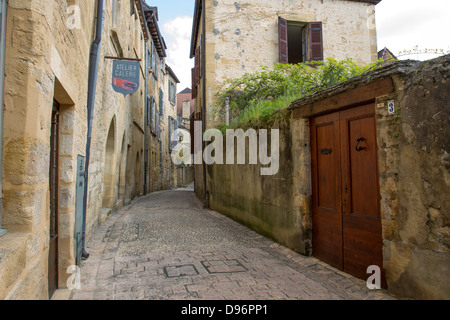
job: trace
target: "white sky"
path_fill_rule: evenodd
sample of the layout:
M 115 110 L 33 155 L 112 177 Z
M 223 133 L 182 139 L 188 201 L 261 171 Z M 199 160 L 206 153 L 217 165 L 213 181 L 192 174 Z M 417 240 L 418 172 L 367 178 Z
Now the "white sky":
M 418 44 L 419 49 L 439 49 L 450 50 L 450 0 L 383 0 L 376 7 L 377 34 L 378 36 L 378 49 L 380 50 L 386 47 L 396 55 L 401 51 L 414 49 Z M 424 54 L 419 56 L 414 55 L 398 57 L 401 59 L 418 59 L 423 60 L 434 58 L 436 55 Z
M 378 51 L 386 47 L 395 55 L 404 50 L 413 50 L 417 45 L 419 49 L 439 49 L 450 50 L 450 0 L 383 0 L 376 7 L 376 15 L 378 42 Z M 153 1 L 147 0 L 160 8 L 160 25 L 168 47 L 168 55 L 167 62 L 174 70 L 181 82 L 178 86 L 178 92 L 191 85 L 191 69 L 193 65 L 193 61 L 189 59 L 190 40 L 192 27 L 192 19 L 194 7 L 194 0 L 177 0 Z M 423 60 L 437 57 L 433 54 L 413 55 L 398 57 L 402 59 L 418 59 Z M 181 10 L 169 10 L 168 5 Z

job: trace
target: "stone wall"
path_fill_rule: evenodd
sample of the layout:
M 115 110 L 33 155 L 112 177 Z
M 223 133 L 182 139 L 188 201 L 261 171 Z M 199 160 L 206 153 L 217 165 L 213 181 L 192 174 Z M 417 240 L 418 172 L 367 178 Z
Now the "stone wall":
M 364 88 L 381 79 L 392 79 L 393 87 L 390 91 L 373 97 L 376 108 L 376 118 L 381 218 L 383 233 L 383 263 L 389 291 L 401 298 L 430 299 L 450 299 L 450 234 L 449 161 L 450 135 L 449 131 L 450 55 L 441 58 L 422 63 L 413 62 L 397 63 L 312 96 L 292 104 L 297 108 L 309 108 L 312 102 L 327 99 L 333 103 L 337 102 L 336 95 L 360 88 Z M 292 117 L 286 126 L 275 125 L 272 129 L 280 127 L 280 171 L 274 176 L 263 177 L 259 173 L 260 165 L 212 165 L 207 167 L 207 204 L 212 208 L 244 224 L 294 250 L 306 255 L 312 254 L 312 235 L 310 130 L 308 118 Z M 200 199 L 203 193 L 197 182 L 200 166 L 196 166 L 196 192 Z M 389 115 L 387 105 L 393 99 L 397 112 Z
M 450 195 L 448 191 L 450 186 L 450 167 L 449 163 L 450 143 L 450 55 L 422 63 L 417 69 L 400 78 L 395 77 L 396 91 L 390 95 L 378 99 L 377 103 L 385 103 L 393 98 L 397 106 L 397 113 L 392 117 L 384 110 L 378 109 L 377 133 L 378 137 L 380 185 L 384 247 L 384 265 L 390 290 L 402 297 L 425 299 L 450 299 Z
M 3 170 L 4 178 L 3 226 L 9 232 L 0 239 L 0 299 L 48 299 L 48 272 L 50 207 L 49 178 L 50 140 L 52 107 L 54 98 L 60 105 L 58 204 L 58 287 L 66 289 L 67 267 L 75 264 L 75 207 L 77 172 L 77 155 L 85 155 L 87 123 L 86 103 L 90 47 L 94 37 L 95 25 L 96 1 L 81 2 L 73 0 L 44 0 L 40 1 L 10 0 L 8 4 L 6 47 L 4 138 Z M 111 211 L 121 206 L 125 200 L 142 194 L 142 185 L 134 181 L 142 175 L 141 160 L 136 162 L 136 155 L 141 155 L 143 147 L 143 131 L 144 85 L 134 94 L 125 98 L 121 94 L 114 92 L 111 86 L 112 61 L 103 57 L 120 55 L 144 59 L 144 39 L 139 18 L 131 14 L 129 1 L 119 1 L 115 22 L 112 18 L 111 1 L 106 1 L 103 37 L 96 95 L 90 169 L 87 220 L 87 239 L 101 225 Z M 67 8 L 78 4 L 80 27 L 68 28 L 68 21 L 74 13 Z M 112 44 L 112 38 L 118 39 L 116 43 Z M 140 84 L 144 83 L 143 72 Z
M 206 95 L 204 99 L 207 105 L 207 117 L 208 127 L 213 127 L 222 121 L 214 116 L 214 95 L 220 83 L 227 79 L 239 77 L 246 73 L 254 72 L 265 66 L 272 68 L 274 64 L 279 62 L 278 39 L 278 16 L 282 17 L 290 21 L 295 21 L 305 23 L 321 21 L 323 26 L 323 50 L 324 58 L 333 57 L 339 60 L 350 58 L 362 65 L 377 61 L 377 51 L 375 21 L 375 6 L 369 3 L 356 1 L 310 0 L 293 0 L 287 1 L 255 0 L 243 1 L 222 0 L 222 1 L 206 1 Z M 199 36 L 202 28 L 199 28 Z
M 256 165 L 221 165 L 215 164 L 207 167 L 207 204 L 211 209 L 216 210 L 242 223 L 296 251 L 306 255 L 311 253 L 309 210 L 310 196 L 310 183 L 308 175 L 310 165 L 306 162 L 309 158 L 304 151 L 305 147 L 303 142 L 310 135 L 307 130 L 299 131 L 298 126 L 284 125 L 275 125 L 271 130 L 279 130 L 280 142 L 280 167 L 278 173 L 273 176 L 261 176 L 260 168 L 268 166 Z

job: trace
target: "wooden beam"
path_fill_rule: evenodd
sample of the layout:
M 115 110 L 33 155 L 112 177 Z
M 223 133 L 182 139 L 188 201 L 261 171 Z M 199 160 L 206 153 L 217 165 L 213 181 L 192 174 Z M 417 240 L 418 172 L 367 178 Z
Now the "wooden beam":
M 306 118 L 332 112 L 341 110 L 355 105 L 374 100 L 379 96 L 381 96 L 393 92 L 395 88 L 391 78 L 387 78 L 382 80 L 358 87 L 315 102 L 306 104 L 295 109 L 292 112 L 294 119 L 301 118 Z

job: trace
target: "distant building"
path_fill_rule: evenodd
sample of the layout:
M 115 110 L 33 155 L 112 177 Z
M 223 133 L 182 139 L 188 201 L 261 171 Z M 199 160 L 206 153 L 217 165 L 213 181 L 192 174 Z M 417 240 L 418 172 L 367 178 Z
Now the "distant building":
M 190 118 L 191 114 L 195 111 L 195 101 L 192 97 L 192 91 L 190 88 L 186 88 L 177 94 L 177 110 L 178 122 L 184 127 L 188 129 L 190 128 Z
M 394 60 L 398 60 L 398 59 L 389 49 L 385 47 L 386 48 L 384 48 L 378 52 L 378 59 L 389 60 L 393 59 Z

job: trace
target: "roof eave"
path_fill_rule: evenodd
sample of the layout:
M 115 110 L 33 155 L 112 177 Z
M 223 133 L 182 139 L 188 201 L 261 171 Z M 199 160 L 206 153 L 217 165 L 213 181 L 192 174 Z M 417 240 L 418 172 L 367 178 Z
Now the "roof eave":
M 196 43 L 198 36 L 198 32 L 201 14 L 201 1 L 203 0 L 196 0 L 195 3 L 192 31 L 191 39 L 190 56 L 191 60 L 195 55 L 195 49 Z

